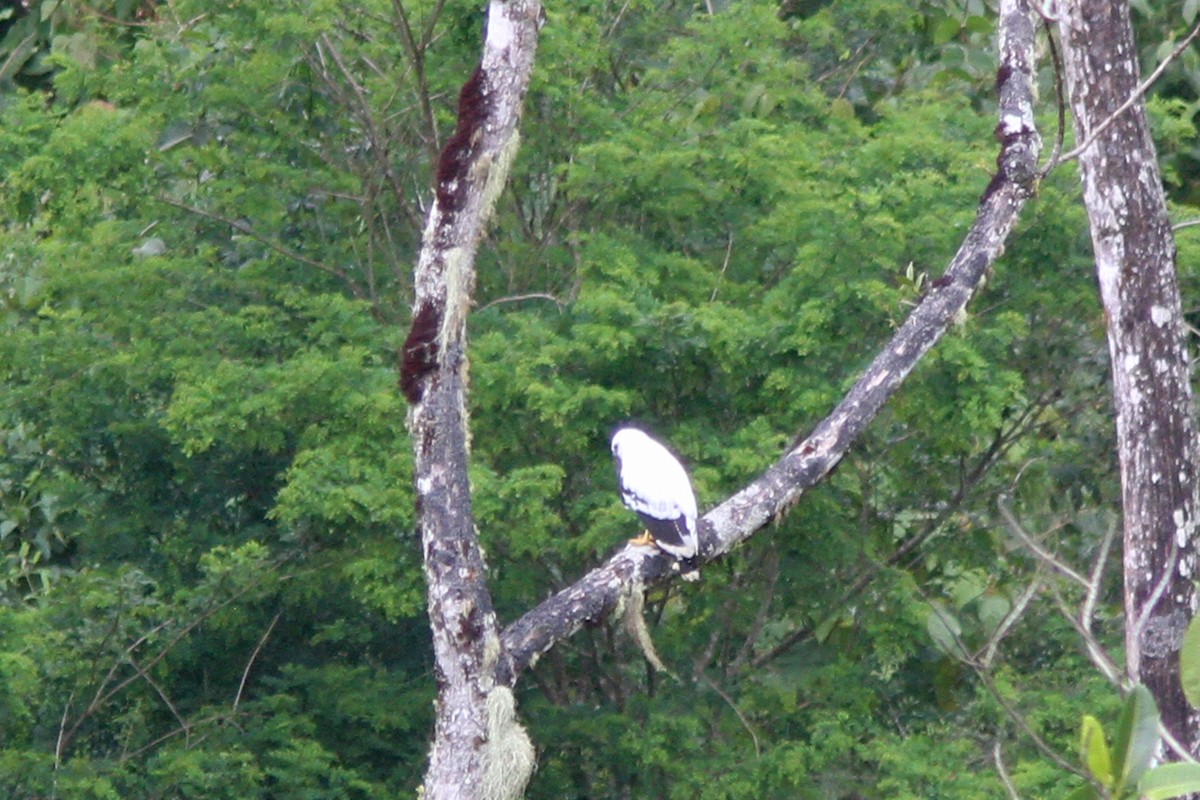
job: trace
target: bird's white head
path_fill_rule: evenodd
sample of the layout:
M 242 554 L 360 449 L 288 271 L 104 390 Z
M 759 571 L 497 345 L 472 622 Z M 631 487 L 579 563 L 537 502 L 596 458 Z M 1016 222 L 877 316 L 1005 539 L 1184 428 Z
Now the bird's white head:
M 611 447 L 614 456 L 620 457 L 623 450 L 627 452 L 632 448 L 654 441 L 644 432 L 638 428 L 625 427 L 617 430 L 612 436 Z

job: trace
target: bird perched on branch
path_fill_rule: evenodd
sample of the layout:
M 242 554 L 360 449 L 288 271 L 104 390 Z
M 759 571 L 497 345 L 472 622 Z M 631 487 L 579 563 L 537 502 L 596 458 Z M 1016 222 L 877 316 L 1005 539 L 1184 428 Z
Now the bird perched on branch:
M 639 516 L 646 528 L 640 537 L 630 540 L 631 544 L 646 546 L 653 545 L 676 560 L 676 566 L 685 580 L 693 581 L 699 578 L 696 560 L 698 549 L 697 526 L 697 505 L 691 482 L 682 464 L 665 446 L 638 428 L 622 427 L 613 434 L 611 446 L 616 462 L 621 495 L 624 504 Z

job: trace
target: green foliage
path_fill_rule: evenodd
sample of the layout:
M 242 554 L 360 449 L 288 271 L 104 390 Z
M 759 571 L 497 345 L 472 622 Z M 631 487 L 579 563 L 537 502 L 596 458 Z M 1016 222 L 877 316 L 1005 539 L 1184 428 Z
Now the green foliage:
M 57 16 L 43 75 L 54 94 L 8 88 L 0 96 L 0 685 L 0 794 L 16 798 L 237 797 L 374 798 L 412 793 L 424 768 L 434 691 L 412 496 L 410 450 L 394 369 L 434 158 L 453 123 L 455 94 L 477 58 L 482 17 L 476 4 L 355 2 L 178 3 L 91 3 L 106 16 Z M 743 485 L 834 403 L 952 256 L 994 168 L 991 25 L 982 2 L 714 3 L 715 8 L 637 0 L 548 7 L 515 173 L 479 257 L 477 304 L 471 318 L 472 497 L 499 617 L 507 622 L 606 557 L 638 528 L 617 497 L 607 437 L 614 424 L 635 417 L 660 431 L 686 457 L 705 509 Z M 1000 740 L 1013 782 L 1027 796 L 1062 796 L 1069 786 L 970 669 L 1037 571 L 996 515 L 998 493 L 1070 561 L 1091 561 L 1119 495 L 1112 474 L 1103 346 L 1074 179 L 1049 177 L 980 302 L 920 368 L 833 476 L 746 547 L 705 569 L 704 584 L 650 595 L 646 613 L 658 649 L 683 682 L 652 676 L 616 621 L 589 628 L 544 657 L 521 687 L 520 714 L 541 752 L 529 797 L 997 797 L 992 744 Z M 1079 652 L 1074 632 L 1043 592 L 1004 642 L 992 682 L 1045 741 L 1072 753 L 1082 713 L 1106 720 L 1115 700 Z M 1154 116 L 1163 142 L 1188 148 L 1188 106 L 1164 102 Z M 1106 583 L 1097 607 L 1101 624 L 1116 618 L 1120 590 Z M 1110 773 L 1121 776 L 1129 745 L 1112 745 Z M 416 60 L 398 34 L 407 24 L 424 48 Z M 1164 787 L 1189 775 L 1151 770 Z

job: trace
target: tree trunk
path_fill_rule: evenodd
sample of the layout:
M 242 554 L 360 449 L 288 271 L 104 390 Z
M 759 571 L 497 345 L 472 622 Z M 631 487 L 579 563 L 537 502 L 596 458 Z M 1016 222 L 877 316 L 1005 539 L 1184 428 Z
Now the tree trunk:
M 412 324 L 402 352 L 400 387 L 413 405 L 410 422 L 415 459 L 415 479 L 438 692 L 433 744 L 423 792 L 429 800 L 498 800 L 521 795 L 533 766 L 532 746 L 517 723 L 511 690 L 493 681 L 501 645 L 473 517 L 468 472 L 469 429 L 466 403 L 467 341 L 466 321 L 475 279 L 475 254 L 516 149 L 518 121 L 536 50 L 541 9 L 537 0 L 491 0 L 482 62 L 461 90 L 455 131 L 440 155 L 436 179 L 436 194 L 426 225 L 416 272 Z
M 1079 0 L 1060 4 L 1064 15 L 1059 21 L 1067 80 L 1077 142 L 1086 145 L 1080 156 L 1085 202 L 1089 216 L 1098 279 L 1107 319 L 1124 513 L 1124 564 L 1127 664 L 1131 680 L 1145 684 L 1156 699 L 1166 728 L 1195 754 L 1198 750 L 1197 719 L 1183 698 L 1178 669 L 1180 639 L 1197 604 L 1193 578 L 1196 561 L 1196 431 L 1172 235 L 1153 143 L 1141 99 L 1113 118 L 1113 114 L 1137 92 L 1139 71 L 1128 4 L 1114 0 Z

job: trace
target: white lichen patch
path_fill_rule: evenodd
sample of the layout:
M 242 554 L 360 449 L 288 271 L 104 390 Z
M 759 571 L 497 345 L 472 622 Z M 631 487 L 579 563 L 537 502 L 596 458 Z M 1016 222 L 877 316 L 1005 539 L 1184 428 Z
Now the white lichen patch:
M 494 0 L 490 3 L 487 23 L 486 48 L 499 50 L 506 49 L 512 45 L 516 38 L 516 25 L 509 15 L 511 4 Z
M 1153 305 L 1150 310 L 1151 320 L 1155 325 L 1160 327 L 1166 325 L 1170 320 L 1172 316 L 1168 309 L 1159 305 Z
M 1001 123 L 1001 129 L 1003 134 L 1008 135 L 1014 135 L 1020 133 L 1024 127 L 1024 123 L 1021 117 L 1017 114 L 1010 114 L 1003 115 Z

